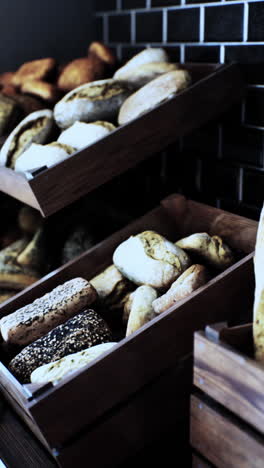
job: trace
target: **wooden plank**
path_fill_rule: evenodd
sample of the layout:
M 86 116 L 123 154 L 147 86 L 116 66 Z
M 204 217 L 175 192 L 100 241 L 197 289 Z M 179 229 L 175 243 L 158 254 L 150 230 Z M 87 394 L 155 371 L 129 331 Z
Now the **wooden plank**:
M 222 342 L 214 342 L 205 337 L 204 333 L 200 332 L 195 334 L 194 353 L 194 384 L 217 401 L 221 403 L 232 412 L 236 414 L 264 434 L 264 401 L 263 397 L 264 379 L 263 367 L 253 360 L 238 352 Z
M 233 64 L 228 65 L 210 66 L 206 64 L 193 65 L 189 64 L 188 68 L 199 80 L 173 98 L 165 102 L 131 122 L 118 128 L 109 135 L 47 170 L 41 172 L 23 185 L 17 191 L 16 182 L 8 186 L 3 182 L 6 171 L 1 174 L 2 168 L 0 168 L 0 188 L 16 198 L 25 199 L 31 194 L 30 189 L 36 198 L 39 209 L 43 216 L 48 216 L 56 212 L 118 175 L 166 147 L 181 136 L 185 135 L 226 110 L 243 95 L 244 85 L 238 67 Z M 35 203 L 35 199 L 29 197 L 28 204 Z M 22 175 L 15 174 L 11 179 L 15 180 Z
M 240 423 L 239 418 L 231 418 L 229 414 L 221 408 L 221 410 L 202 398 L 192 395 L 191 400 L 191 445 L 218 468 L 262 468 L 264 457 L 264 438 L 259 436 L 248 428 L 245 424 Z
M 28 181 L 24 175 L 16 172 L 12 170 L 5 167 L 0 167 L 0 190 L 5 193 L 34 208 L 40 210 L 38 202 Z

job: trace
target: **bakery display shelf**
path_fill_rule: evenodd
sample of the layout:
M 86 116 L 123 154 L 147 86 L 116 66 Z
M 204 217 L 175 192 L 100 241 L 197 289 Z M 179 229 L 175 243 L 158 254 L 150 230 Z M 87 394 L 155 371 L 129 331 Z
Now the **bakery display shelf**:
M 76 153 L 60 163 L 49 168 L 40 168 L 34 173 L 26 175 L 4 167 L 0 167 L 0 190 L 21 201 L 39 210 L 44 218 L 65 207 L 116 176 L 135 166 L 141 161 L 163 149 L 180 137 L 185 135 L 214 118 L 226 110 L 242 97 L 244 90 L 244 84 L 237 65 L 205 64 L 191 64 L 183 64 L 192 74 L 192 84 L 173 98 L 157 106 L 152 110 L 126 124 L 119 127 L 110 134 L 88 147 Z
M 0 307 L 0 316 L 6 315 L 31 302 L 65 281 L 79 275 L 89 280 L 112 263 L 113 252 L 117 246 L 131 235 L 147 230 L 155 230 L 172 241 L 192 233 L 206 231 L 211 235 L 218 234 L 240 254 L 236 263 L 216 276 L 207 283 L 129 336 L 122 339 L 110 350 L 79 371 L 55 384 L 37 385 L 29 384 L 21 385 L 9 371 L 3 353 L 0 364 L 0 386 L 6 397 L 35 434 L 62 467 L 71 467 L 76 463 L 81 467 L 87 465 L 87 447 L 89 447 L 89 461 L 94 468 L 116 466 L 144 446 L 156 440 L 166 431 L 177 434 L 189 421 L 189 401 L 192 385 L 192 361 L 193 333 L 209 324 L 224 320 L 234 323 L 252 306 L 254 286 L 253 257 L 257 228 L 256 222 L 185 198 L 181 195 L 174 194 L 162 201 L 161 205 L 108 238 L 79 257 L 43 278 Z

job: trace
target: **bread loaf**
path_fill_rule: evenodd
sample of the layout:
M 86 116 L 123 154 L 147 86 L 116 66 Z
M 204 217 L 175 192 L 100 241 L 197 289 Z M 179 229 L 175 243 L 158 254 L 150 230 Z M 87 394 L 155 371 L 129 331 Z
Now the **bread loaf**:
M 118 122 L 120 125 L 125 124 L 138 117 L 144 113 L 153 109 L 155 106 L 160 104 L 175 96 L 180 91 L 184 90 L 190 84 L 190 76 L 188 72 L 184 70 L 176 70 L 163 74 L 150 82 L 141 88 L 125 100 L 120 109 L 118 117 Z
M 47 364 L 68 355 L 111 340 L 111 332 L 106 323 L 94 310 L 86 310 L 53 329 L 46 335 L 40 338 L 26 347 L 16 356 L 12 360 L 9 365 L 11 371 L 22 383 L 26 383 L 30 381 L 30 376 L 33 371 L 44 364 Z
M 88 122 L 92 122 L 98 120 L 111 120 L 116 117 L 120 107 L 126 98 L 131 94 L 132 90 L 125 84 L 116 80 L 109 79 L 92 82 L 79 87 L 70 92 L 57 103 L 54 109 L 54 115 L 58 126 L 64 129 L 72 125 L 77 121 Z
M 114 75 L 114 79 L 118 79 L 122 80 L 124 76 L 127 76 L 130 71 L 133 72 L 139 67 L 146 64 L 156 62 L 169 62 L 169 58 L 165 50 L 161 48 L 146 48 L 131 58 L 126 64 L 116 71 Z
M 234 256 L 231 250 L 223 241 L 219 236 L 210 236 L 206 233 L 197 233 L 191 235 L 176 242 L 177 246 L 183 249 L 190 254 L 195 254 L 199 259 L 199 260 L 219 270 L 223 270 L 227 268 L 234 263 Z
M 11 133 L 2 147 L 0 154 L 0 164 L 9 167 L 14 168 L 17 160 L 30 146 L 33 143 L 42 144 L 46 142 L 51 133 L 54 123 L 52 110 L 47 109 L 33 112 L 20 122 L 17 126 Z
M 263 272 L 264 264 L 264 205 L 261 211 L 257 234 L 255 253 L 254 261 L 255 281 L 255 295 L 254 299 L 253 320 L 253 334 L 255 353 L 255 359 L 263 363 L 264 363 L 264 276 Z
M 157 293 L 155 289 L 146 285 L 138 287 L 135 291 L 130 294 L 130 297 L 126 304 L 125 308 L 128 315 L 128 320 L 126 332 L 126 336 L 128 336 L 137 330 L 154 317 L 155 315 L 152 305 L 153 301 L 157 298 Z
M 43 365 L 33 371 L 30 378 L 32 383 L 43 384 L 49 382 L 57 382 L 61 380 L 70 374 L 74 372 L 79 370 L 88 364 L 93 361 L 99 356 L 104 353 L 110 350 L 116 343 L 114 342 L 109 342 L 96 345 L 82 351 L 72 354 L 70 354 L 58 360 L 48 364 Z
M 30 343 L 49 332 L 54 327 L 62 323 L 88 306 L 96 300 L 97 294 L 92 285 L 82 278 L 74 278 L 57 287 L 40 298 L 36 299 L 33 303 L 19 309 L 13 313 L 3 317 L 0 321 L 0 328 L 3 339 L 7 343 L 24 346 Z
M 61 93 L 55 85 L 51 83 L 43 81 L 44 80 L 31 79 L 33 80 L 28 80 L 24 82 L 21 86 L 21 91 L 24 93 L 28 93 L 38 97 L 48 102 L 53 103 L 58 100 L 61 96 Z
M 20 172 L 33 171 L 38 169 L 42 167 L 50 167 L 66 159 L 76 151 L 75 149 L 68 145 L 63 144 L 58 142 L 53 142 L 46 145 L 41 145 L 33 143 L 18 159 L 15 164 L 15 170 Z
M 58 86 L 62 91 L 68 92 L 86 83 L 93 82 L 91 81 L 99 80 L 104 78 L 104 65 L 103 61 L 96 57 L 81 57 L 83 58 L 78 58 L 72 61 L 65 66 L 61 72 L 58 79 Z
M 122 300 L 125 296 L 132 288 L 131 284 L 119 271 L 114 265 L 111 265 L 101 273 L 95 277 L 90 280 L 90 282 L 97 291 L 100 304 L 110 309 L 115 308 L 119 308 L 122 304 Z
M 127 240 L 120 244 L 115 251 L 113 257 L 113 261 L 115 265 L 122 274 L 136 284 L 141 285 L 145 284 L 161 290 L 168 288 L 171 284 L 184 270 L 188 268 L 190 264 L 190 260 L 188 256 L 183 250 L 179 248 L 159 234 L 153 231 L 145 231 L 135 236 L 132 236 Z
M 58 139 L 58 142 L 74 147 L 76 150 L 80 150 L 87 146 L 92 144 L 99 139 L 107 135 L 116 128 L 114 125 L 108 122 L 103 122 L 99 121 L 88 124 L 83 122 L 76 122 L 70 127 L 62 132 Z
M 186 297 L 208 281 L 209 277 L 208 273 L 205 267 L 202 265 L 195 264 L 190 266 L 171 286 L 169 290 L 163 295 L 155 300 L 152 305 L 155 313 L 158 314 L 162 313 L 177 302 Z
M 114 65 L 116 61 L 116 57 L 112 51 L 111 49 L 101 42 L 97 41 L 93 41 L 90 45 L 88 49 L 88 58 L 96 56 L 98 58 L 107 65 L 112 66 Z
M 41 59 L 35 60 L 24 63 L 12 77 L 12 84 L 15 86 L 20 86 L 24 83 L 29 80 L 44 80 L 50 76 L 54 71 L 56 67 L 56 61 L 52 58 L 43 58 Z
M 131 85 L 134 89 L 138 89 L 161 75 L 178 69 L 177 65 L 173 63 L 161 62 L 151 62 L 153 63 L 148 63 L 140 65 L 132 69 L 124 70 L 118 74 L 119 78 L 118 79 Z

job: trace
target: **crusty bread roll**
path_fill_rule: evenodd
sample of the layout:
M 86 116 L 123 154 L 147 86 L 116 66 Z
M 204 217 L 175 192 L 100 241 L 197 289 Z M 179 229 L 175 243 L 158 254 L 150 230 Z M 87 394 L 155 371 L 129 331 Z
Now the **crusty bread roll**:
M 122 307 L 122 301 L 129 290 L 130 292 L 132 288 L 131 283 L 118 270 L 115 265 L 111 265 L 98 275 L 90 280 L 90 282 L 97 291 L 100 304 L 110 309 L 118 308 Z
M 92 144 L 99 139 L 107 135 L 116 128 L 112 123 L 106 122 L 97 121 L 92 123 L 86 123 L 77 121 L 70 127 L 62 132 L 57 141 L 61 143 L 69 145 L 73 147 L 77 150 L 80 150 L 87 146 Z
M 88 57 L 95 56 L 105 63 L 110 66 L 114 65 L 116 61 L 116 57 L 110 48 L 108 47 L 104 44 L 98 41 L 93 41 L 90 45 L 88 49 Z
M 110 350 L 117 342 L 109 342 L 96 345 L 82 351 L 72 354 L 70 354 L 56 361 L 41 366 L 34 370 L 31 375 L 30 379 L 32 383 L 42 384 L 50 382 L 57 382 L 61 380 L 70 374 L 82 368 L 94 360 L 99 356 L 104 353 Z
M 120 107 L 127 97 L 131 94 L 132 90 L 124 83 L 111 79 L 106 79 L 92 82 L 79 87 L 70 92 L 57 103 L 54 109 L 54 116 L 58 126 L 64 129 L 70 127 L 75 121 L 92 122 L 98 120 L 112 120 L 117 114 Z
M 178 69 L 178 65 L 173 63 L 161 62 L 151 62 L 153 63 L 148 63 L 140 65 L 132 69 L 125 70 L 119 73 L 119 79 L 133 86 L 133 88 L 138 89 L 161 75 Z
M 190 84 L 190 76 L 188 72 L 184 70 L 177 70 L 166 73 L 151 81 L 133 94 L 125 100 L 120 109 L 118 116 L 118 122 L 120 125 L 125 124 L 138 117 L 142 114 L 153 109 L 156 105 L 160 104 L 169 99 L 174 97 L 177 93 L 185 89 Z
M 219 236 L 210 236 L 206 233 L 196 233 L 191 235 L 176 242 L 176 245 L 183 249 L 191 254 L 195 254 L 200 260 L 213 267 L 220 270 L 224 270 L 234 263 L 234 258 L 233 254 L 231 250 L 223 241 Z
M 113 262 L 122 274 L 136 284 L 141 285 L 146 284 L 161 290 L 168 288 L 171 284 L 184 270 L 188 268 L 190 264 L 190 260 L 188 256 L 183 250 L 179 248 L 159 234 L 153 231 L 145 231 L 135 236 L 132 236 L 117 247 L 113 256 Z
M 155 315 L 152 305 L 153 301 L 157 298 L 157 293 L 155 289 L 147 285 L 139 286 L 135 291 L 130 294 L 130 297 L 125 306 L 126 312 L 125 312 L 128 316 L 128 320 L 126 332 L 126 336 L 128 336 L 152 319 Z
M 173 305 L 178 301 L 190 295 L 193 291 L 197 289 L 208 281 L 209 277 L 208 273 L 206 269 L 203 265 L 195 264 L 189 267 L 171 286 L 169 290 L 163 295 L 155 300 L 152 305 L 154 310 L 157 315 L 163 312 Z
M 83 58 L 78 58 L 72 61 L 65 66 L 61 72 L 58 79 L 58 88 L 64 91 L 68 92 L 86 83 L 105 78 L 104 77 L 104 65 L 103 61 L 96 57 L 81 57 Z
M 66 159 L 76 151 L 76 150 L 68 145 L 63 144 L 58 142 L 53 142 L 46 145 L 41 145 L 33 143 L 17 160 L 15 164 L 15 170 L 20 172 L 33 171 L 45 166 L 50 167 Z
M 33 95 L 39 97 L 45 101 L 53 103 L 56 101 L 58 101 L 61 96 L 61 94 L 59 90 L 56 85 L 44 81 L 42 80 L 32 79 L 24 82 L 21 86 L 21 92 L 26 93 L 32 94 Z
M 0 329 L 4 341 L 11 344 L 15 344 L 21 346 L 25 346 L 48 332 L 56 326 L 62 323 L 94 302 L 97 297 L 97 293 L 91 284 L 83 278 L 74 278 L 57 287 L 40 298 L 36 299 L 33 303 L 19 309 L 13 313 L 3 317 L 0 321 Z
M 54 58 L 45 58 L 41 59 L 30 61 L 23 64 L 12 77 L 12 84 L 15 86 L 20 86 L 24 83 L 29 80 L 44 80 L 49 77 L 49 75 L 53 72 L 56 67 L 56 62 Z
M 161 48 L 146 48 L 131 58 L 126 64 L 116 71 L 114 75 L 114 79 L 118 79 L 122 80 L 123 76 L 133 70 L 133 72 L 136 68 L 149 63 L 158 62 L 169 62 L 168 56 L 165 50 Z
M 12 130 L 17 123 L 21 116 L 21 110 L 16 101 L 11 97 L 0 94 L 0 136 L 2 136 L 6 134 L 11 130 Z
M 17 355 L 12 360 L 9 365 L 11 371 L 22 383 L 26 383 L 30 381 L 30 376 L 33 371 L 44 364 L 50 363 L 70 354 L 83 350 L 98 344 L 111 341 L 112 337 L 111 332 L 105 321 L 93 310 L 85 310 L 52 330 L 44 336 L 27 346 Z
M 0 74 L 0 84 L 4 86 L 12 85 L 12 83 L 15 72 L 5 72 Z
M 44 109 L 32 113 L 22 120 L 10 134 L 2 147 L 0 154 L 0 164 L 9 167 L 14 168 L 17 160 L 30 146 L 33 143 L 42 144 L 46 142 L 52 131 L 54 123 L 52 110 Z
M 263 272 L 264 268 L 264 204 L 260 216 L 257 234 L 255 253 L 254 260 L 255 282 L 255 295 L 254 299 L 253 320 L 253 334 L 255 353 L 255 359 L 261 362 L 264 362 L 264 276 Z

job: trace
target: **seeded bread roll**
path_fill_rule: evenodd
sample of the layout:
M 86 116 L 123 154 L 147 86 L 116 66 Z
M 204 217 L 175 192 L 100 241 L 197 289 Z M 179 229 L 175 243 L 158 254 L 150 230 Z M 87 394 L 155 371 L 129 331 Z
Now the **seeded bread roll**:
M 126 64 L 116 71 L 114 75 L 114 79 L 118 79 L 122 80 L 124 75 L 127 75 L 130 71 L 132 72 L 139 67 L 146 64 L 156 62 L 169 62 L 168 56 L 165 50 L 161 48 L 146 48 L 131 58 Z
M 127 302 L 125 308 L 127 309 L 126 312 L 129 316 L 127 325 L 126 336 L 128 336 L 152 319 L 155 315 L 152 305 L 153 301 L 157 298 L 157 293 L 155 289 L 146 285 L 144 285 L 137 288 L 134 292 L 130 294 L 130 298 Z
M 98 120 L 111 120 L 116 117 L 120 107 L 127 97 L 131 94 L 132 90 L 125 84 L 116 80 L 109 79 L 92 82 L 81 86 L 71 91 L 58 102 L 54 109 L 54 117 L 59 127 L 65 129 L 72 125 L 75 121 L 90 122 Z
M 83 122 L 76 122 L 70 127 L 62 132 L 57 141 L 64 144 L 69 145 L 79 150 L 83 149 L 83 148 L 92 144 L 99 139 L 107 135 L 116 128 L 114 125 L 108 122 L 103 122 L 99 121 L 88 124 Z
M 115 265 L 122 274 L 136 284 L 141 285 L 145 284 L 161 290 L 167 289 L 176 278 L 186 269 L 190 266 L 191 262 L 188 256 L 183 250 L 179 248 L 159 234 L 153 231 L 145 231 L 135 236 L 132 236 L 127 240 L 120 244 L 115 251 L 113 257 L 113 261 Z
M 65 323 L 56 327 L 47 334 L 26 347 L 10 362 L 9 367 L 11 371 L 22 383 L 26 383 L 30 381 L 30 376 L 33 371 L 44 364 L 47 364 L 62 358 L 68 355 L 111 340 L 111 332 L 105 321 L 93 310 L 87 310 L 77 315 L 69 320 Z
M 64 322 L 94 302 L 97 297 L 97 293 L 91 284 L 83 278 L 74 278 L 57 287 L 40 298 L 36 299 L 33 303 L 19 309 L 15 312 L 4 317 L 0 321 L 0 328 L 3 339 L 7 343 L 24 346 L 36 340 L 58 325 Z
M 30 378 L 32 383 L 42 384 L 50 382 L 57 382 L 59 381 L 73 372 L 78 370 L 85 366 L 92 361 L 105 352 L 111 349 L 117 342 L 110 342 L 96 345 L 82 351 L 72 354 L 70 354 L 58 360 L 48 364 L 43 365 L 33 371 Z
M 152 63 L 143 64 L 139 66 L 132 69 L 124 70 L 121 74 L 121 70 L 119 74 L 119 79 L 133 86 L 133 88 L 138 89 L 145 85 L 154 79 L 164 74 L 178 69 L 178 65 L 173 63 L 161 62 L 154 62 Z
M 15 166 L 15 170 L 20 172 L 33 171 L 37 169 L 45 166 L 50 167 L 68 158 L 72 154 L 77 151 L 73 147 L 57 142 L 53 142 L 46 145 L 39 145 L 34 143 L 20 156 L 16 162 Z
M 128 291 L 131 291 L 132 287 L 131 283 L 124 277 L 114 265 L 111 265 L 98 275 L 90 280 L 90 282 L 96 290 L 98 294 L 98 298 L 100 303 L 106 307 L 110 309 L 117 308 L 121 307 L 122 301 Z
M 32 143 L 42 144 L 46 142 L 52 130 L 54 123 L 52 111 L 48 109 L 33 112 L 24 119 L 18 125 L 11 133 L 2 147 L 0 154 L 0 164 L 14 169 L 16 162 L 21 155 L 29 148 Z
M 197 289 L 208 281 L 209 275 L 205 267 L 201 265 L 196 264 L 191 266 L 173 283 L 168 291 L 163 295 L 155 300 L 152 305 L 154 310 L 157 315 L 163 312 L 173 305 L 178 301 L 190 295 L 193 291 Z
M 207 264 L 219 270 L 222 270 L 227 268 L 234 263 L 234 258 L 233 254 L 231 250 L 223 241 L 219 236 L 210 236 L 206 233 L 197 233 L 191 235 L 176 242 L 176 245 L 191 254 L 194 254 Z
M 153 109 L 156 106 L 174 97 L 179 92 L 185 89 L 190 84 L 190 76 L 188 72 L 184 70 L 176 70 L 164 74 L 153 80 L 141 88 L 125 100 L 120 109 L 118 117 L 118 121 L 119 125 L 125 124 L 138 117 L 142 114 Z

